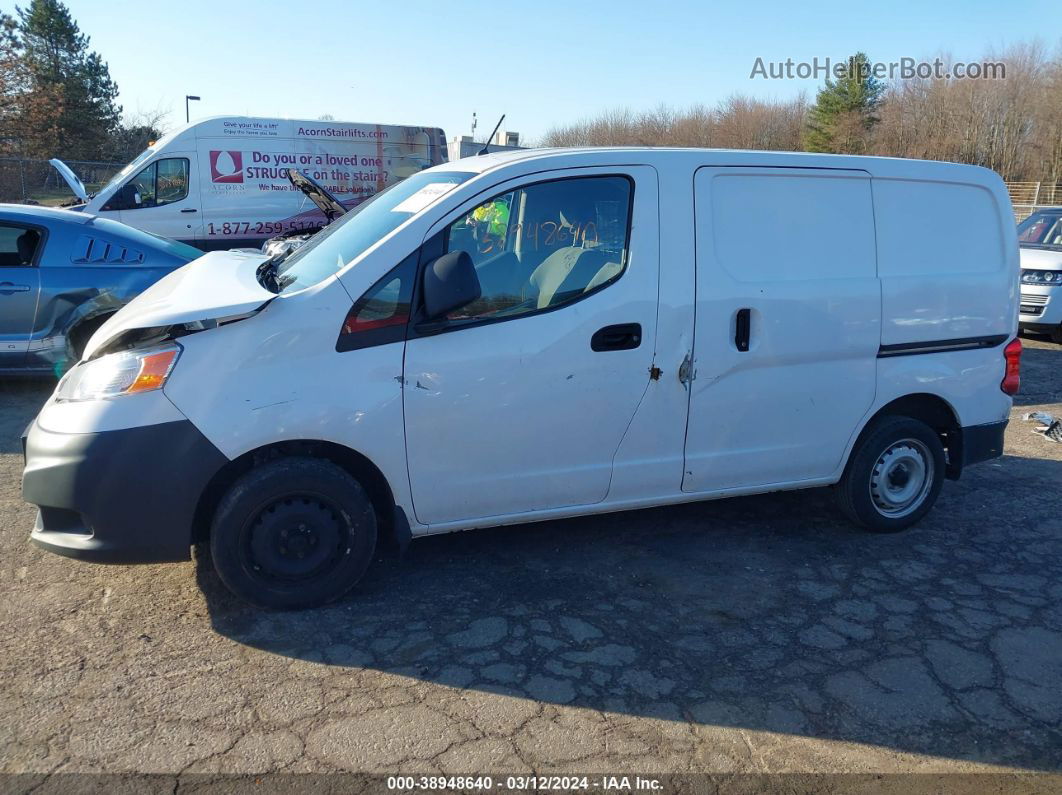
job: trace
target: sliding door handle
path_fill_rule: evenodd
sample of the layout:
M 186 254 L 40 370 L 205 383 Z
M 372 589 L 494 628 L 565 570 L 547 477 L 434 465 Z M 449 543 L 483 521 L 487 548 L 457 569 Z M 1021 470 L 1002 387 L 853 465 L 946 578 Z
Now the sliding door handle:
M 737 311 L 735 321 L 735 346 L 739 352 L 748 352 L 750 343 L 751 311 L 749 308 L 742 308 Z

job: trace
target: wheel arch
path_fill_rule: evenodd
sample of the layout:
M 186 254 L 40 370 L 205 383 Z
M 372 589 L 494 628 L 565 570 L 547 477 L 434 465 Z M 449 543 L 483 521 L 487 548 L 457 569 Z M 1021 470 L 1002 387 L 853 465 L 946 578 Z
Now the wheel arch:
M 962 426 L 955 409 L 950 402 L 938 395 L 931 393 L 912 393 L 895 398 L 881 407 L 867 419 L 847 453 L 845 463 L 846 467 L 854 452 L 878 419 L 885 416 L 900 416 L 909 417 L 923 422 L 935 431 L 940 437 L 945 449 L 946 459 L 945 475 L 948 479 L 957 480 L 961 474 L 963 465 L 963 435 Z
M 196 506 L 192 537 L 193 544 L 208 540 L 211 520 L 222 498 L 232 484 L 243 475 L 262 463 L 284 457 L 307 457 L 325 460 L 337 465 L 357 480 L 368 492 L 376 514 L 379 539 L 392 539 L 402 548 L 408 541 L 411 533 L 404 513 L 398 506 L 389 483 L 379 468 L 366 456 L 348 447 L 331 441 L 302 439 L 279 441 L 250 450 L 233 459 L 216 472 L 203 490 Z

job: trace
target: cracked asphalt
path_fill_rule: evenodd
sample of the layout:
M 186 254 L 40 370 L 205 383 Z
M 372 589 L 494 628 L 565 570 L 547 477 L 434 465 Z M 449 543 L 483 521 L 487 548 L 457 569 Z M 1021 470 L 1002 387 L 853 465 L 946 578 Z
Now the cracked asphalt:
M 1037 408 L 1062 414 L 1062 346 L 1026 339 L 1022 393 L 1014 410 L 1004 459 L 970 468 L 959 483 L 946 483 L 938 506 L 916 529 L 893 537 L 860 533 L 840 519 L 826 490 L 778 494 L 439 537 L 415 542 L 403 559 L 384 554 L 353 594 L 335 606 L 301 613 L 262 613 L 233 602 L 207 566 L 100 567 L 51 556 L 27 543 L 34 511 L 19 498 L 21 459 L 18 436 L 53 386 L 45 382 L 0 382 L 0 772 L 92 772 L 227 773 L 378 771 L 463 773 L 576 772 L 1060 772 L 1062 761 L 1062 446 L 1037 437 L 1019 415 Z

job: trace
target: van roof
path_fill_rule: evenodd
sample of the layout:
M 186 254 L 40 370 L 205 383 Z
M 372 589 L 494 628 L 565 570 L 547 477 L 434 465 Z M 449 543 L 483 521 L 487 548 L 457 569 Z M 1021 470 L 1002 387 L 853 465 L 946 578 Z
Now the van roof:
M 464 158 L 434 168 L 441 170 L 461 170 L 482 173 L 514 162 L 532 160 L 556 161 L 553 167 L 567 167 L 574 161 L 581 165 L 624 163 L 623 157 L 636 158 L 638 163 L 671 167 L 732 166 L 848 169 L 865 171 L 879 178 L 950 180 L 994 186 L 1001 180 L 996 173 L 984 167 L 948 162 L 875 156 L 825 154 L 821 153 L 694 148 L 636 147 L 589 147 L 511 150 Z
M 198 118 L 194 121 L 190 121 L 176 127 L 160 138 L 159 142 L 171 140 L 190 130 L 205 126 L 209 127 L 219 122 L 239 122 L 247 123 L 262 122 L 324 126 L 344 126 L 421 129 L 442 132 L 441 128 L 435 126 L 386 123 L 369 121 L 360 121 L 304 119 L 285 117 L 249 116 L 237 115 L 218 115 Z M 251 133 L 247 134 L 252 137 L 259 137 Z

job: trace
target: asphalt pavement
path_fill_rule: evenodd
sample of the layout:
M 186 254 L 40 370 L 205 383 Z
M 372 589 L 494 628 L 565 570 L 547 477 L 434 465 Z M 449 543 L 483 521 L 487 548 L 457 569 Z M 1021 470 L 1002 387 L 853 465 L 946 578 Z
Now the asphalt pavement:
M 239 773 L 365 771 L 465 773 L 574 772 L 1062 772 L 1062 446 L 1037 437 L 1019 415 L 1037 408 L 1062 414 L 1062 346 L 1027 339 L 1021 395 L 1013 411 L 1004 458 L 969 469 L 959 482 L 947 482 L 935 511 L 909 533 L 881 536 L 860 532 L 839 517 L 828 490 L 784 493 L 437 537 L 414 542 L 404 558 L 384 553 L 358 588 L 336 606 L 295 613 L 260 612 L 233 601 L 206 564 L 107 568 L 52 556 L 27 543 L 35 510 L 20 501 L 21 434 L 54 384 L 9 380 L 0 388 L 0 772 L 37 774 L 36 783 L 57 772 Z

